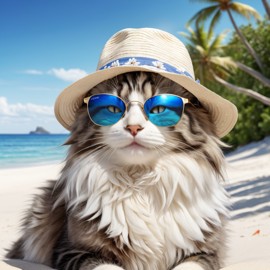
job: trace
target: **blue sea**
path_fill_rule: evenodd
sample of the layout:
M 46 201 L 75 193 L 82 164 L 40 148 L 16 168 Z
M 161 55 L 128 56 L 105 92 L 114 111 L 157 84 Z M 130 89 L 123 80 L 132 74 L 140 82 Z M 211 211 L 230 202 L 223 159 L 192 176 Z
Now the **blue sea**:
M 25 167 L 39 165 L 47 164 L 51 164 L 63 161 L 65 157 L 68 147 L 62 145 L 66 140 L 69 136 L 66 134 L 57 135 L 51 134 L 47 135 L 13 134 L 0 134 L 0 169 L 7 168 Z

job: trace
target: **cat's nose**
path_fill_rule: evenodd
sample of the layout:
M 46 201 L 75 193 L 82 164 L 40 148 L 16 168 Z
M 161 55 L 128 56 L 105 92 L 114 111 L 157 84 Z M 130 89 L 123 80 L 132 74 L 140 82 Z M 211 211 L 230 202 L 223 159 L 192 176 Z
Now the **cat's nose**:
M 125 129 L 129 130 L 132 135 L 132 136 L 136 136 L 137 135 L 139 131 L 144 130 L 142 129 L 144 128 L 139 125 L 129 125 L 125 127 L 127 128 Z

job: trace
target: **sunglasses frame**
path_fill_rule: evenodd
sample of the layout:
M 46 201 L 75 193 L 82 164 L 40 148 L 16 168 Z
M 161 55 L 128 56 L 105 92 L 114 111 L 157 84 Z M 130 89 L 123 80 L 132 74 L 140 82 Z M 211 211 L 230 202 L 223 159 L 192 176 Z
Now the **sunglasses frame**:
M 105 125 L 100 125 L 94 122 L 90 115 L 88 108 L 88 104 L 90 99 L 94 96 L 101 95 L 107 95 L 116 97 L 120 99 L 125 105 L 125 111 L 122 116 L 116 123 L 112 124 L 113 125 L 119 122 L 125 115 L 128 107 L 131 103 L 135 103 L 139 104 L 146 119 L 148 120 L 149 118 L 146 114 L 144 108 L 144 104 L 150 99 L 156 96 L 165 95 L 174 96 L 179 98 L 182 99 L 183 103 L 182 115 L 184 113 L 185 105 L 189 103 L 192 104 L 189 99 L 177 95 L 171 94 L 161 94 L 153 96 L 149 98 L 143 103 L 139 101 L 130 101 L 126 103 L 122 98 L 113 94 L 107 93 L 101 93 L 99 94 L 95 94 L 88 97 L 85 97 L 83 100 L 86 105 L 87 103 L 87 109 L 88 115 L 90 119 L 92 122 L 93 123 L 98 126 L 103 126 Z M 180 122 L 181 118 L 181 116 L 179 120 L 175 125 L 169 126 L 164 126 L 165 127 L 171 127 L 176 125 L 176 124 Z M 156 125 L 156 126 L 161 127 L 163 127 L 161 126 Z M 110 125 L 109 125 L 107 126 L 112 126 Z M 149 121 L 151 122 L 150 119 Z M 154 122 L 153 124 L 155 125 Z

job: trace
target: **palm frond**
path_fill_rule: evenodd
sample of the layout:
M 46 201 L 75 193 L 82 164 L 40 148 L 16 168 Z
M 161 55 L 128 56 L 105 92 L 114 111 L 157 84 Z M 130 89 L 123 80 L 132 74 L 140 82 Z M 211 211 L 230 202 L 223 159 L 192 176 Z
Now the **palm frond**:
M 227 78 L 230 72 L 234 70 L 236 66 L 232 59 L 228 57 L 224 57 L 220 56 L 223 52 L 222 48 L 223 48 L 222 42 L 227 34 L 227 31 L 224 31 L 216 37 L 214 37 L 213 32 L 210 35 L 211 38 L 209 38 L 209 33 L 205 29 L 203 24 L 197 25 L 196 23 L 196 27 L 194 30 L 190 27 L 187 29 L 189 33 L 183 33 L 183 36 L 187 37 L 189 42 L 188 47 L 194 66 L 194 70 L 197 77 L 202 81 L 207 81 L 213 79 L 210 71 L 213 71 L 223 78 Z
M 227 35 L 229 31 L 227 30 L 224 31 L 217 36 L 216 37 L 213 41 L 209 47 L 209 54 L 218 50 L 221 50 L 223 47 L 222 43 Z
M 230 4 L 231 11 L 232 10 L 238 14 L 250 20 L 251 17 L 254 17 L 255 19 L 260 20 L 261 18 L 260 14 L 252 7 L 248 5 L 237 2 L 234 2 Z
M 210 17 L 211 17 L 214 12 L 219 8 L 219 5 L 212 5 L 214 6 L 207 7 L 197 12 L 187 23 L 188 27 L 194 21 L 198 24 L 203 21 L 204 21 Z
M 187 29 L 189 33 L 184 32 L 180 32 L 178 33 L 192 43 L 194 42 L 194 38 L 195 34 L 194 30 L 190 27 L 188 26 L 186 26 L 186 30 Z
M 233 70 L 237 68 L 237 66 L 235 62 L 233 61 L 231 57 L 212 56 L 211 58 L 211 62 L 216 65 L 219 66 L 220 66 L 225 69 L 229 70 L 233 69 Z
M 214 28 L 218 23 L 220 20 L 222 14 L 221 10 L 217 10 L 211 21 L 209 28 L 209 35 L 211 34 L 212 36 L 214 29 Z
M 192 39 L 191 38 L 191 37 L 188 33 L 184 32 L 179 32 L 178 34 L 182 36 L 188 40 Z
M 197 26 L 194 31 L 191 27 L 187 27 L 187 29 L 189 33 L 183 32 L 178 33 L 185 38 L 187 39 L 189 45 L 194 48 L 197 46 L 195 45 L 200 45 L 202 48 L 207 49 L 208 45 L 208 38 L 207 34 L 204 30 L 204 26 L 202 25 L 198 26 Z
M 198 45 L 194 46 L 195 49 L 196 47 L 197 53 L 198 51 L 201 56 L 205 56 L 207 54 L 205 50 L 202 46 Z
M 206 31 L 204 31 L 204 25 L 196 25 L 196 28 L 194 32 L 195 34 L 195 38 L 194 42 L 195 42 L 199 45 L 206 50 L 208 49 L 209 39 L 208 35 Z

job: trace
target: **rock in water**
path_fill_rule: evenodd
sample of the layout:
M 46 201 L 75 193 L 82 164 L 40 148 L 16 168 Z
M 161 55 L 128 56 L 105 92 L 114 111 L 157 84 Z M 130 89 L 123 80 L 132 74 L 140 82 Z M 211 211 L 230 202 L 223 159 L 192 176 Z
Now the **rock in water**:
M 35 131 L 30 131 L 29 135 L 30 134 L 39 134 L 37 135 L 44 134 L 50 134 L 50 132 L 49 132 L 42 127 L 37 127 Z

